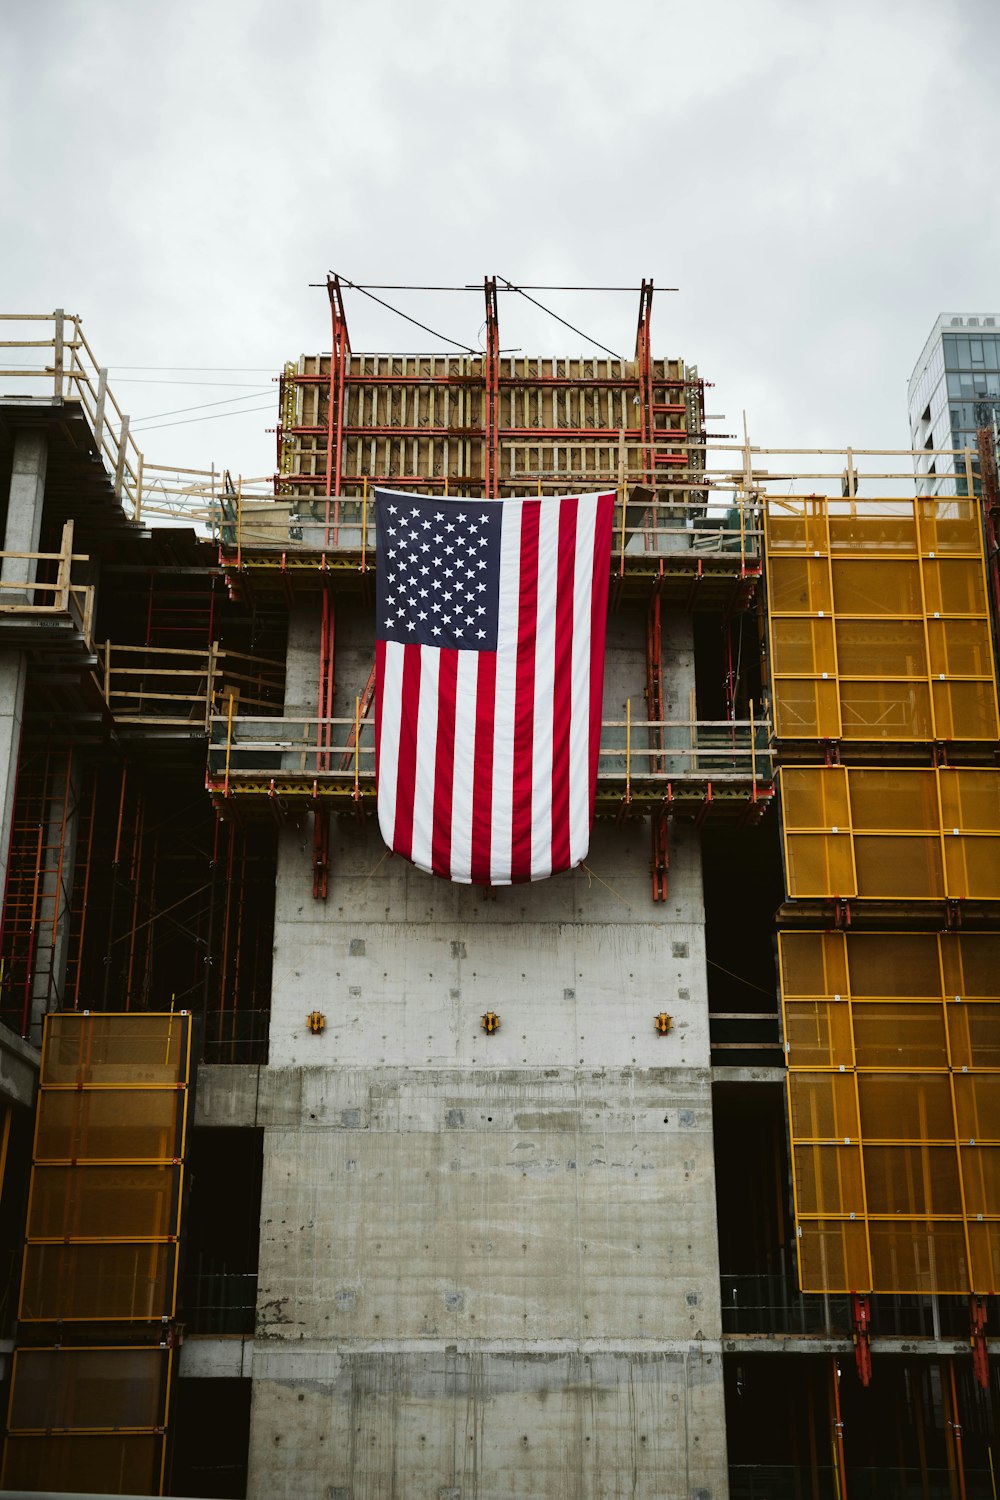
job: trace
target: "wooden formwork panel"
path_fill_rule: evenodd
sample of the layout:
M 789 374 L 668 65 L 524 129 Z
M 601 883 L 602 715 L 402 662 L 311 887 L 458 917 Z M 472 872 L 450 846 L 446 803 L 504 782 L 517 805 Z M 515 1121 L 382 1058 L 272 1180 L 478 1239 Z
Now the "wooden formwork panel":
M 701 457 L 686 452 L 689 441 L 702 442 L 697 376 L 679 360 L 655 360 L 651 367 L 650 449 L 637 449 L 643 433 L 642 382 L 635 361 L 519 357 L 499 360 L 497 408 L 498 479 L 501 492 L 535 487 L 551 489 L 579 474 L 581 483 L 614 483 L 627 474 L 663 484 L 669 464 L 698 465 Z M 345 381 L 334 397 L 341 411 L 340 494 L 359 495 L 366 482 L 406 483 L 414 489 L 482 492 L 485 474 L 487 410 L 484 357 L 354 354 L 347 356 Z M 282 400 L 284 423 L 279 443 L 279 493 L 308 498 L 326 494 L 331 388 L 329 355 L 311 355 L 286 368 L 284 390 L 294 389 L 294 399 Z

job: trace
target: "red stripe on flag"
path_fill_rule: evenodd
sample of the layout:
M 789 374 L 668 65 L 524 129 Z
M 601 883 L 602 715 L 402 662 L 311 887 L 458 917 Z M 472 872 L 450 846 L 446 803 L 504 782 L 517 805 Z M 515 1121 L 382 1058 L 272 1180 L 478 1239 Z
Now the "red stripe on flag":
M 522 510 L 520 548 L 520 590 L 515 687 L 511 860 L 511 881 L 526 880 L 531 878 L 533 749 L 535 663 L 537 626 L 540 501 L 525 501 Z
M 491 873 L 493 752 L 497 656 L 495 652 L 480 652 L 478 660 L 478 668 L 474 754 L 471 857 L 471 882 L 478 884 L 489 884 Z
M 376 786 L 378 782 L 380 753 L 381 706 L 383 701 L 384 685 L 385 641 L 381 639 L 376 639 L 376 656 L 375 661 L 376 671 L 374 704 L 375 712 L 374 716 L 375 726 L 375 762 Z
M 439 659 L 438 704 L 432 838 L 432 870 L 436 874 L 449 879 L 451 874 L 452 842 L 451 838 L 454 770 L 454 755 L 458 651 L 449 649 L 441 651 Z
M 556 668 L 553 701 L 552 826 L 552 868 L 557 871 L 568 867 L 570 856 L 570 731 L 572 699 L 572 658 L 574 583 L 578 502 L 573 498 L 560 503 L 556 591 L 555 641 Z
M 591 621 L 590 728 L 589 761 L 589 810 L 592 822 L 599 758 L 603 697 L 604 659 L 609 579 L 609 560 L 615 498 L 612 493 L 599 496 L 595 523 Z
M 414 644 L 405 644 L 404 651 L 401 698 L 394 849 L 408 858 L 412 858 L 414 798 L 417 753 L 417 737 L 421 666 L 421 646 Z

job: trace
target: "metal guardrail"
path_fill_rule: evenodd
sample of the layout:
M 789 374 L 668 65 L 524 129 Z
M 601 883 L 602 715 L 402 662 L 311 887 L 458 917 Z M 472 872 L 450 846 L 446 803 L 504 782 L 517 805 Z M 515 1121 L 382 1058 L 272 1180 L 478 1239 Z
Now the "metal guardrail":
M 759 501 L 755 498 L 729 495 L 727 504 L 720 503 L 713 509 L 666 497 L 670 491 L 637 491 L 630 485 L 623 490 L 611 478 L 605 487 L 619 490 L 613 530 L 613 563 L 622 569 L 625 559 L 651 555 L 666 559 L 672 556 L 722 557 L 748 565 L 760 561 L 763 534 Z M 367 481 L 359 498 L 337 497 L 330 500 L 268 501 L 246 496 L 242 487 L 221 496 L 215 534 L 224 552 L 240 554 L 260 550 L 309 553 L 342 553 L 356 556 L 364 571 L 371 565 L 375 551 L 374 509 Z M 558 479 L 555 489 L 562 492 L 577 484 L 579 476 L 572 472 Z
M 80 317 L 60 309 L 44 314 L 0 314 L 0 405 L 37 401 L 75 403 L 85 417 L 116 494 L 129 518 L 139 522 L 152 515 L 208 524 L 214 523 L 224 486 L 223 473 L 147 462 L 132 433 L 130 416 L 122 410 L 108 383 L 108 367 L 100 366 L 84 334 Z M 243 480 L 244 493 L 265 483 L 269 493 L 272 489 L 270 475 L 265 481 Z M 13 381 L 29 383 L 28 392 L 10 389 Z
M 501 494 L 613 489 L 628 500 L 629 511 L 638 503 L 633 486 L 645 487 L 651 508 L 649 521 L 634 529 L 655 536 L 654 555 L 692 549 L 691 530 L 699 541 L 695 551 L 737 550 L 749 560 L 760 554 L 759 504 L 764 496 L 782 494 L 922 494 L 939 481 L 916 473 L 917 466 L 941 458 L 972 494 L 973 450 L 762 447 L 748 442 L 679 442 L 666 468 L 655 453 L 650 467 L 650 440 L 628 441 L 623 430 L 610 429 L 595 446 L 594 435 L 567 428 L 564 435 L 497 435 L 508 472 L 499 478 Z M 290 504 L 274 500 L 274 477 L 244 478 L 228 493 L 223 473 L 149 463 L 135 441 L 130 420 L 109 388 L 107 367 L 100 366 L 85 337 L 79 317 L 59 309 L 47 314 L 0 313 L 0 403 L 42 400 L 79 403 L 126 513 L 137 522 L 152 514 L 211 525 L 223 547 L 281 546 L 305 551 L 316 546 L 311 529 L 318 526 L 323 534 L 322 550 L 371 550 L 364 521 L 348 509 L 364 502 L 371 476 L 343 474 L 342 493 Z M 604 446 L 615 452 L 615 470 L 560 467 L 559 456 L 573 447 L 583 462 Z M 410 475 L 398 480 L 400 489 L 430 487 L 434 493 L 448 493 L 448 478 Z M 674 527 L 662 507 L 681 492 L 688 497 L 679 509 L 701 519 Z M 616 554 L 626 551 L 633 529 L 624 514 L 616 531 Z M 670 431 L 653 432 L 654 446 L 671 445 Z M 30 383 L 30 394 L 9 389 L 12 381 Z M 482 490 L 482 480 L 468 479 L 465 487 Z M 313 481 L 320 491 L 327 480 L 321 473 Z M 908 460 L 905 470 L 884 460 Z M 735 511 L 736 521 L 716 519 Z M 392 486 L 392 477 L 377 480 Z
M 253 1334 L 255 1325 L 258 1276 L 256 1272 L 202 1272 L 195 1269 L 183 1279 L 179 1303 L 179 1317 L 188 1332 L 194 1334 L 224 1336 Z
M 849 1295 L 801 1292 L 794 1277 L 779 1272 L 753 1274 L 721 1274 L 722 1323 L 724 1335 L 749 1338 L 774 1337 L 852 1338 L 852 1321 Z M 874 1338 L 925 1340 L 944 1339 L 967 1340 L 969 1331 L 968 1304 L 960 1297 L 913 1294 L 874 1293 L 871 1297 L 871 1333 Z M 987 1333 L 995 1336 L 995 1312 Z
M 629 714 L 624 720 L 603 721 L 598 767 L 598 781 L 619 783 L 627 795 L 632 787 L 655 785 L 660 788 L 690 780 L 706 781 L 770 782 L 773 772 L 769 722 L 754 719 L 731 721 L 634 721 Z M 359 718 L 295 719 L 240 716 L 233 712 L 212 717 L 209 754 L 209 781 L 224 790 L 242 778 L 258 780 L 333 780 L 371 787 L 375 776 L 374 723 Z

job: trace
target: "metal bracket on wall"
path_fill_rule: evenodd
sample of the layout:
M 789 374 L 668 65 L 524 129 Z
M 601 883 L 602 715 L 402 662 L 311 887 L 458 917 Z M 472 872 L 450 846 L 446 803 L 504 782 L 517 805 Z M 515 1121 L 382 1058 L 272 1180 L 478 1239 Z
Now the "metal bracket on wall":
M 328 892 L 329 846 L 329 821 L 330 817 L 328 808 L 317 808 L 313 815 L 314 824 L 313 833 L 313 880 L 312 893 L 314 899 L 326 900 Z
M 870 1342 L 870 1322 L 871 1318 L 870 1299 L 867 1294 L 853 1292 L 851 1296 L 852 1318 L 852 1336 L 859 1379 L 865 1388 L 870 1384 L 872 1373 L 872 1362 Z
M 654 902 L 666 901 L 668 894 L 669 847 L 668 842 L 668 819 L 666 813 L 654 813 L 651 819 L 651 831 L 652 853 L 651 866 L 653 898 Z

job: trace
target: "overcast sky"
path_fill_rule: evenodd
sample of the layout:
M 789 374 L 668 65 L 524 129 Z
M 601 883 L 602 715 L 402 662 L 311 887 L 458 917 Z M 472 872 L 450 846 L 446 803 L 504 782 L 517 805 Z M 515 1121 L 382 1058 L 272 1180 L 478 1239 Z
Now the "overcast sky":
M 150 461 L 271 472 L 276 409 L 271 377 L 289 357 L 330 347 L 326 293 L 309 288 L 332 268 L 357 281 L 467 284 L 493 272 L 516 282 L 633 285 L 644 275 L 680 291 L 655 297 L 654 352 L 694 361 L 707 380 L 714 430 L 737 431 L 745 407 L 752 440 L 772 445 L 907 446 L 905 382 L 939 311 L 1000 311 L 1000 4 L 995 0 L 883 0 L 822 6 L 801 0 L 618 0 L 507 0 L 503 7 L 445 0 L 307 0 L 37 0 L 33 6 L 7 5 L 0 34 L 3 311 L 77 311 Z M 636 296 L 551 293 L 546 300 L 567 319 L 625 356 L 634 351 Z M 502 344 L 541 354 L 588 352 L 583 341 L 512 295 L 500 305 Z M 480 344 L 482 296 L 399 294 L 401 307 L 458 341 Z M 346 298 L 354 349 L 445 348 L 351 292 Z

